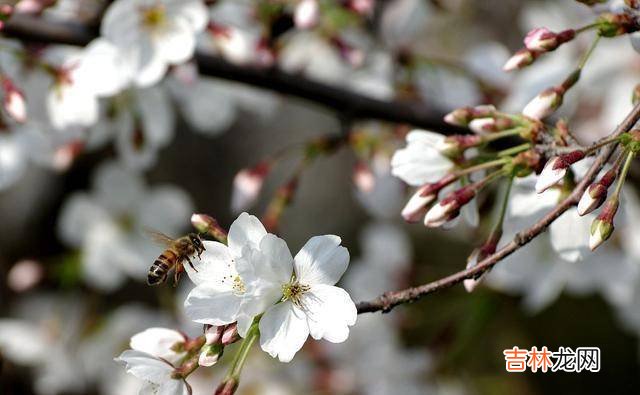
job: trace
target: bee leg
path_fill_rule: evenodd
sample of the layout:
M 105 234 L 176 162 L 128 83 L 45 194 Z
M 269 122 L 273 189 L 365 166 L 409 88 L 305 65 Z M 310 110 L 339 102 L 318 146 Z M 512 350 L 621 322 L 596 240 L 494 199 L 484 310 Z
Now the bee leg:
M 177 285 L 182 272 L 185 269 L 180 265 L 178 266 L 176 266 L 176 268 L 174 272 L 174 282 L 173 286 L 176 287 Z
M 185 257 L 188 262 L 190 266 L 194 271 L 198 272 L 198 271 L 194 266 L 191 260 L 187 255 L 186 257 Z

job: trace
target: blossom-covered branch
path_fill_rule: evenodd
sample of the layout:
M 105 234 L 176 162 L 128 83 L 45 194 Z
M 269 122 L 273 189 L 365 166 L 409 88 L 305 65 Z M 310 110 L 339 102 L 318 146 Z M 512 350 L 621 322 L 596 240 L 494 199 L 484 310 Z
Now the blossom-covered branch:
M 282 71 L 275 67 L 241 66 L 227 61 L 220 57 L 198 52 L 195 57 L 200 74 L 240 82 L 301 98 L 331 109 L 350 119 L 374 119 L 392 122 L 409 124 L 419 127 L 430 129 L 443 134 L 465 133 L 466 129 L 442 122 L 442 113 L 424 103 L 412 102 L 392 102 L 375 99 L 341 88 L 314 81 L 301 76 Z M 43 43 L 85 46 L 99 35 L 94 29 L 78 23 L 50 21 L 40 18 L 23 15 L 13 15 L 2 32 L 8 36 L 23 40 Z
M 357 304 L 358 314 L 380 311 L 387 312 L 397 305 L 414 301 L 428 294 L 451 287 L 468 279 L 477 278 L 492 268 L 496 264 L 528 243 L 547 229 L 547 227 L 565 212 L 578 203 L 585 190 L 593 181 L 599 172 L 611 157 L 617 145 L 613 144 L 603 148 L 581 181 L 567 197 L 551 211 L 529 228 L 516 234 L 512 241 L 471 268 L 466 269 L 427 284 L 398 291 L 387 292 L 372 301 L 364 301 Z M 611 137 L 619 136 L 629 131 L 640 119 L 640 103 L 635 105 L 633 109 L 611 135 Z

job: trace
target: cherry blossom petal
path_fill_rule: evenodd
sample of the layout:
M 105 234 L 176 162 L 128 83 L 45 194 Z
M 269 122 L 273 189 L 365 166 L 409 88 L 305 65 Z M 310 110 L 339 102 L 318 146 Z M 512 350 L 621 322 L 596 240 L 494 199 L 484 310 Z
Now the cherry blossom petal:
M 243 246 L 249 244 L 257 247 L 262 239 L 267 233 L 264 227 L 258 218 L 252 215 L 246 213 L 242 213 L 238 217 L 232 224 L 229 230 L 228 237 L 228 245 L 234 255 L 239 256 L 242 252 Z
M 141 351 L 133 350 L 126 350 L 117 358 L 115 360 L 124 364 L 127 372 L 139 378 L 152 383 L 160 384 L 168 380 L 171 380 L 171 374 L 174 369 L 170 364 L 154 357 L 151 355 Z
M 348 250 L 340 245 L 341 241 L 340 237 L 333 235 L 325 235 L 312 237 L 295 256 L 294 265 L 297 279 L 304 284 L 324 284 L 333 285 L 338 281 L 345 271 L 348 265 L 349 259 L 349 255 Z
M 301 303 L 304 307 L 311 336 L 315 339 L 325 339 L 334 343 L 341 343 L 347 339 L 349 332 L 349 327 L 355 324 L 357 317 L 357 310 L 355 305 L 346 291 L 341 288 L 329 285 L 313 285 L 310 291 L 303 296 Z
M 154 327 L 155 328 L 150 328 L 131 337 L 130 346 L 133 350 L 141 351 L 156 357 L 170 360 L 175 359 L 176 355 L 180 354 L 171 349 L 178 343 L 184 343 L 185 337 L 179 332 L 171 329 Z
M 187 316 L 192 320 L 199 323 L 219 326 L 234 323 L 237 319 L 242 300 L 242 297 L 236 294 L 231 288 L 225 290 L 215 284 L 205 283 L 193 289 L 188 295 L 184 305 Z M 234 279 L 227 279 L 230 283 Z
M 226 277 L 234 277 L 236 274 L 233 258 L 228 247 L 221 243 L 206 240 L 202 242 L 205 249 L 200 258 L 196 257 L 192 260 L 195 270 L 187 263 L 184 268 L 192 282 L 197 285 L 208 284 L 220 284 L 220 289 L 223 290 L 231 289 L 229 285 L 221 282 Z
M 453 167 L 453 163 L 447 158 L 442 155 L 435 147 L 439 142 L 444 141 L 444 136 L 432 132 L 424 131 L 413 131 L 407 135 L 407 147 L 396 151 L 392 158 L 391 164 L 393 175 L 400 178 L 411 186 L 421 186 L 429 182 L 435 182 Z
M 307 324 L 305 314 L 289 301 L 285 301 L 274 306 L 265 312 L 259 323 L 260 337 L 260 342 L 261 348 L 275 358 L 277 356 L 281 362 L 290 362 L 293 358 L 296 352 L 302 348 L 309 334 L 309 328 Z

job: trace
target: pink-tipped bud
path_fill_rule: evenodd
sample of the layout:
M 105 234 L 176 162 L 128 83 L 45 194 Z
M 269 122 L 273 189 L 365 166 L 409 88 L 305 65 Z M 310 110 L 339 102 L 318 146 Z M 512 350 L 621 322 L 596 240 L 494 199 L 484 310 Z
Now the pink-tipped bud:
M 240 339 L 240 337 L 238 333 L 237 324 L 233 323 L 234 324 L 227 325 L 225 328 L 221 338 L 222 345 L 228 345 L 234 343 Z
M 530 50 L 526 48 L 523 48 L 510 57 L 504 65 L 503 68 L 504 71 L 512 71 L 518 69 L 523 68 L 533 63 L 539 53 Z
M 597 248 L 609 238 L 613 232 L 614 228 L 613 223 L 613 219 L 617 211 L 619 204 L 618 199 L 612 199 L 606 202 L 601 212 L 598 216 L 592 223 L 590 231 L 589 248 L 593 251 Z
M 528 33 L 524 39 L 524 43 L 527 49 L 531 51 L 544 52 L 554 50 L 561 44 L 571 40 L 575 37 L 575 31 L 571 29 L 557 33 L 553 32 L 546 28 L 535 28 Z
M 218 386 L 216 390 L 214 395 L 233 395 L 235 392 L 239 384 L 237 380 L 233 378 L 227 378 Z
M 590 213 L 602 205 L 606 198 L 607 194 L 607 188 L 599 183 L 593 183 L 585 190 L 578 204 L 577 210 L 579 215 L 582 216 Z
M 223 346 L 219 344 L 205 344 L 202 348 L 198 360 L 198 366 L 208 367 L 212 366 L 217 363 L 222 354 Z
M 17 122 L 22 123 L 26 121 L 27 115 L 26 104 L 23 93 L 19 90 L 9 78 L 3 76 L 2 81 L 2 88 L 4 92 L 3 106 L 8 115 Z
M 477 135 L 453 135 L 445 138 L 445 139 L 438 142 L 435 147 L 442 155 L 452 158 L 458 157 L 467 149 L 478 145 L 482 143 L 482 137 Z
M 511 119 L 502 117 L 486 117 L 484 118 L 477 118 L 471 121 L 468 126 L 475 133 L 479 134 L 483 134 L 492 133 L 509 129 L 513 127 L 514 123 Z
M 467 126 L 473 119 L 478 118 L 482 118 L 493 117 L 497 109 L 492 105 L 481 105 L 474 107 L 465 107 L 459 108 L 445 115 L 444 120 L 447 123 L 458 126 Z
M 500 239 L 500 233 L 495 233 L 481 246 L 475 249 L 468 258 L 467 261 L 466 269 L 470 269 L 478 265 L 477 264 L 496 252 L 497 246 Z M 463 280 L 463 284 L 467 292 L 471 293 L 477 286 L 480 283 L 481 279 L 484 275 L 484 273 L 471 278 Z
M 265 179 L 269 172 L 271 167 L 269 163 L 265 162 L 259 162 L 255 167 L 243 169 L 234 176 L 232 196 L 231 199 L 231 208 L 234 213 L 239 213 L 246 210 L 254 204 L 258 197 L 263 185 Z
M 299 29 L 308 29 L 314 27 L 317 23 L 319 19 L 319 11 L 320 13 L 319 5 L 317 0 L 303 0 L 298 3 L 295 9 L 294 14 L 294 20 L 295 26 Z
M 523 115 L 535 119 L 541 120 L 553 114 L 561 105 L 563 101 L 563 97 L 564 93 L 563 90 L 556 87 L 552 87 L 545 90 L 539 94 L 526 105 L 522 112 Z
M 40 262 L 33 260 L 21 260 L 12 266 L 7 275 L 7 282 L 9 289 L 18 293 L 27 291 L 33 288 L 41 281 L 44 276 L 44 268 Z
M 216 219 L 206 214 L 194 213 L 191 217 L 191 221 L 192 225 L 199 233 L 206 234 L 210 236 L 223 243 L 226 243 L 227 239 L 227 234 L 226 230 L 222 228 L 219 224 Z
M 84 151 L 85 145 L 83 141 L 76 140 L 78 141 L 72 141 L 68 143 L 57 148 L 54 153 L 52 161 L 52 164 L 55 169 L 62 172 L 67 170 L 73 163 L 78 156 Z
M 356 187 L 361 191 L 365 193 L 369 193 L 373 191 L 376 181 L 375 175 L 370 167 L 367 163 L 360 161 L 354 167 L 352 177 L 353 182 Z
M 430 209 L 425 216 L 424 225 L 428 227 L 439 227 L 456 218 L 460 212 L 460 208 L 466 204 L 474 198 L 477 191 L 471 185 L 459 189 L 453 192 Z
M 349 0 L 348 4 L 348 8 L 361 15 L 368 15 L 372 13 L 375 5 L 375 0 Z
M 220 343 L 222 335 L 224 331 L 225 327 L 221 326 L 205 325 L 205 329 L 204 333 L 205 337 L 205 344 L 209 345 L 216 344 Z
M 560 182 L 564 177 L 568 168 L 573 164 L 584 158 L 585 155 L 583 151 L 574 151 L 569 153 L 554 157 L 547 161 L 536 182 L 535 188 L 537 193 L 541 193 Z
M 417 222 L 426 214 L 429 203 L 430 205 L 437 197 L 437 190 L 434 191 L 433 184 L 428 184 L 419 188 L 412 196 L 406 204 L 401 213 L 402 217 L 408 222 Z

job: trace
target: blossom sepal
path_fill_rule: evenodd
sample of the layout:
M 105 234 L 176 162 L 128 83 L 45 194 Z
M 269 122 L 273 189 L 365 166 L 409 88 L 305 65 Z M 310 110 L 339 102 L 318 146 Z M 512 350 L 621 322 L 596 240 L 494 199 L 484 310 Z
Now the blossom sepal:
M 535 188 L 537 193 L 541 193 L 560 182 L 564 177 L 568 168 L 573 164 L 579 161 L 585 157 L 585 153 L 579 150 L 551 158 L 545 165 L 536 182 Z

